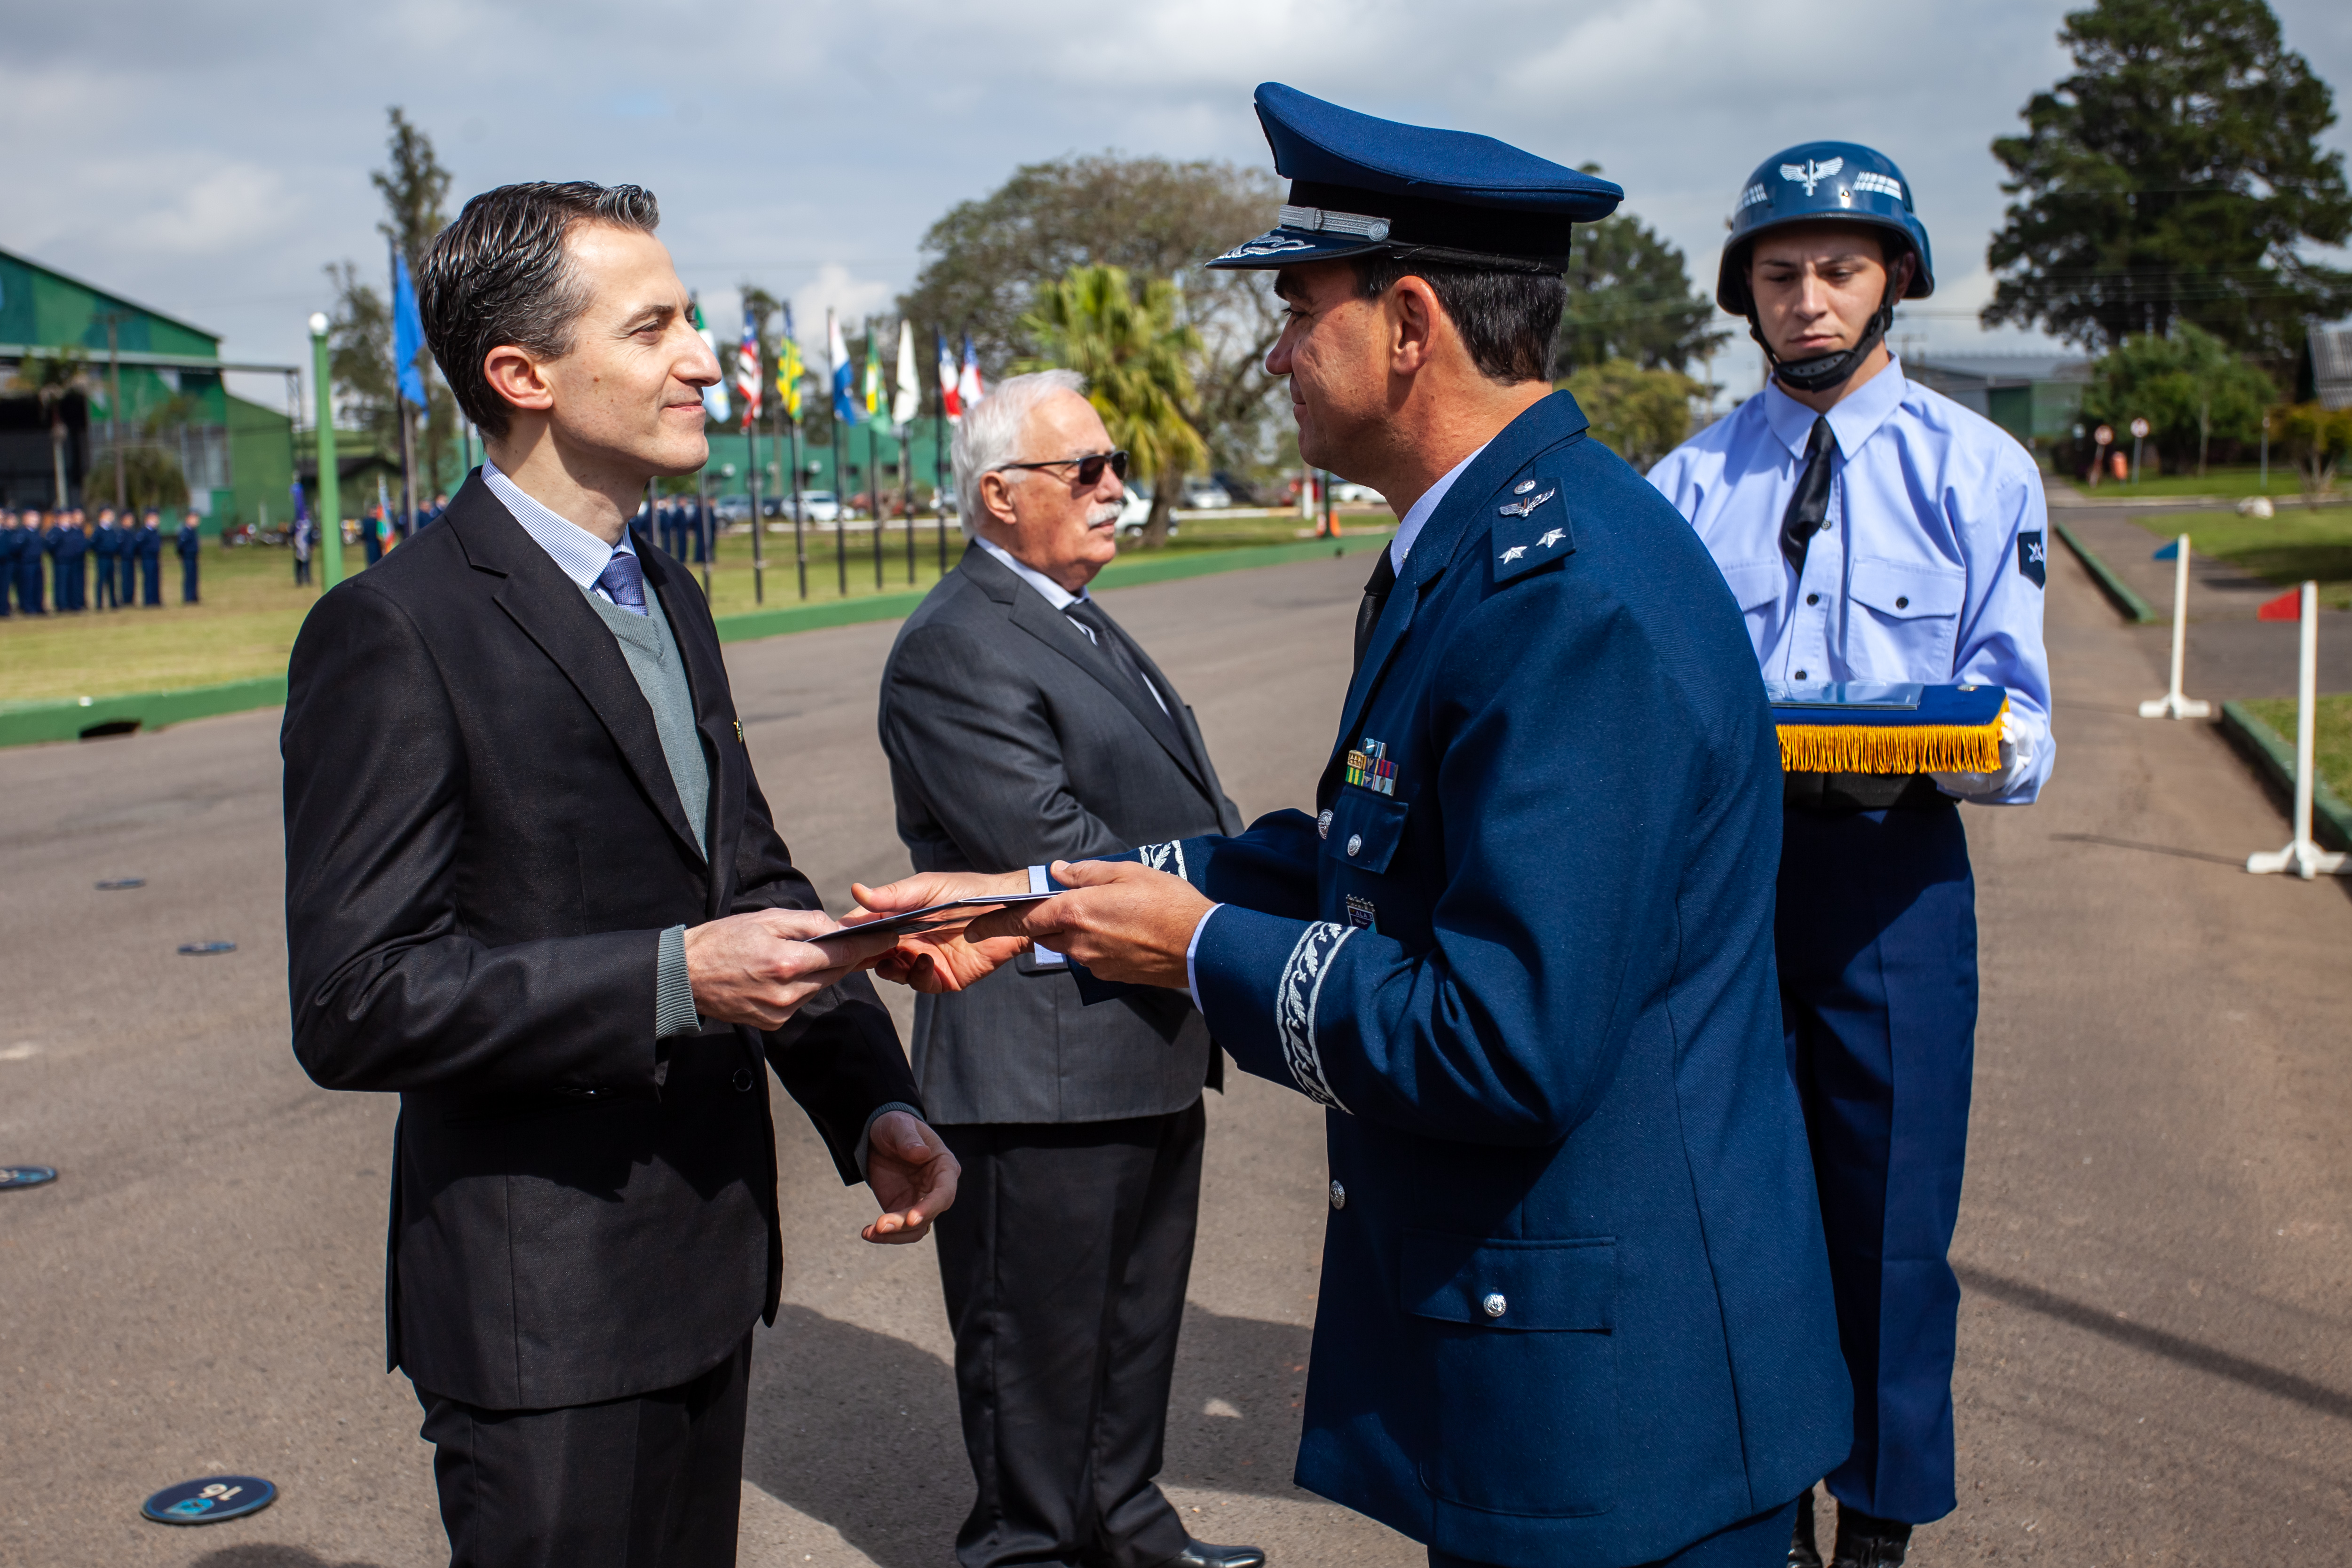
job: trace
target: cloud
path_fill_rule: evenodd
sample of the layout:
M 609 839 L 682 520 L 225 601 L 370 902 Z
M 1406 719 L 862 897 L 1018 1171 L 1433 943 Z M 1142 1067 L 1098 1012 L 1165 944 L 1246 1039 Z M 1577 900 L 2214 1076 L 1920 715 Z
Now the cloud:
M 1422 0 L 1160 0 L 1103 13 L 1076 13 L 1063 0 L 882 0 L 860 8 L 801 0 L 749 10 L 708 0 L 572 0 L 557 13 L 516 0 L 394 0 L 357 12 L 272 0 L 103 0 L 89 5 L 18 8 L 0 76 L 0 131 L 14 155 L 0 242 L 224 332 L 239 358 L 305 361 L 304 317 L 327 302 L 324 262 L 381 256 L 369 171 L 383 164 L 384 106 L 397 103 L 431 133 L 456 178 L 454 197 L 525 177 L 635 180 L 660 195 L 665 238 L 723 335 L 732 335 L 736 287 L 750 280 L 793 300 L 805 332 L 820 331 L 826 303 L 852 319 L 887 309 L 917 271 L 921 234 L 952 203 L 986 193 L 1021 163 L 1098 149 L 1269 163 L 1247 96 L 1256 81 L 1275 78 L 1389 118 L 1484 131 L 1569 163 L 1598 159 L 1706 279 L 1741 175 L 1780 145 L 1827 134 L 1883 146 L 1918 188 L 1944 281 L 1936 304 L 1965 309 L 1989 293 L 1981 256 L 2003 205 L 1987 142 L 2014 127 L 2020 106 L 2064 70 L 2053 0 L 1933 0 L 1870 16 L 1817 0 L 1759 8 L 1736 0 L 1468 0 L 1434 11 Z M 2327 79 L 2352 84 L 2352 11 L 2336 0 L 2280 0 L 2287 37 Z M 1930 335 L 1973 336 L 1965 318 L 1936 316 Z

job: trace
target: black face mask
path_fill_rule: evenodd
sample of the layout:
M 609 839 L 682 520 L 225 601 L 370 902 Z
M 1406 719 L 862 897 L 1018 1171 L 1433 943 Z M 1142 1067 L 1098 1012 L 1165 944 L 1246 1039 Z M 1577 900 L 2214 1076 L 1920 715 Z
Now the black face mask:
M 1752 307 L 1748 317 L 1751 337 L 1763 350 L 1777 379 L 1792 390 L 1811 395 L 1834 389 L 1852 378 L 1862 363 L 1881 342 L 1891 324 L 1894 306 L 1891 287 L 1860 340 L 1848 349 L 1796 362 L 1780 361 L 1762 333 L 1759 321 Z

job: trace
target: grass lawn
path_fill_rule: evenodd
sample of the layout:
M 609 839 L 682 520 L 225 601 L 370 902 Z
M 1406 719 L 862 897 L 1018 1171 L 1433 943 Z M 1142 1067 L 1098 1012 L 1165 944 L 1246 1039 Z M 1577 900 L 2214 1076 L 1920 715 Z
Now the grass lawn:
M 2323 694 L 2318 698 L 2315 736 L 2315 773 L 2328 783 L 2339 797 L 2352 802 L 2352 694 Z M 2252 700 L 2243 704 L 2286 741 L 2291 754 L 2296 732 L 2296 703 L 2291 698 Z
M 2242 517 L 2231 511 L 2192 512 L 2135 519 L 2153 537 L 2163 541 L 2187 531 L 2195 551 L 2236 564 L 2286 587 L 2309 580 L 2317 580 L 2322 603 L 2336 608 L 2352 607 L 2352 506 L 2337 504 L 2319 508 L 2283 507 L 2268 521 Z
M 179 605 L 177 559 L 164 561 L 165 607 L 0 620 L 0 703 L 168 689 L 278 674 L 317 592 L 293 585 L 290 551 L 257 547 L 205 552 L 201 605 Z M 1295 542 L 1301 524 L 1295 516 L 1208 516 L 1183 521 L 1170 551 L 1187 552 Z M 723 616 L 756 608 L 750 534 L 745 531 L 720 539 L 712 572 L 713 612 Z M 765 604 L 772 607 L 800 603 L 790 527 L 766 536 Z M 840 597 L 832 528 L 813 523 L 807 527 L 810 603 Z M 877 594 L 871 533 L 848 535 L 848 595 L 854 598 Z M 901 593 L 909 588 L 905 531 L 893 528 L 885 542 L 882 592 Z M 938 579 L 938 544 L 930 520 L 918 520 L 915 587 L 925 587 Z M 1392 529 L 1394 519 L 1383 510 L 1348 520 L 1369 529 Z M 947 530 L 949 565 L 960 556 L 963 542 L 951 520 Z M 353 571 L 363 557 L 355 546 L 344 553 Z
M 2047 481 L 2053 489 L 2072 489 L 2075 493 L 2105 500 L 2211 496 L 2235 500 L 2258 494 L 2268 494 L 2275 503 L 2300 503 L 2302 495 L 2297 469 L 2274 452 L 2265 487 L 2259 465 L 2211 468 L 2201 478 L 2191 472 L 2157 476 L 2135 482 L 2103 480 L 2095 492 L 2084 481 L 2070 477 L 2053 477 Z

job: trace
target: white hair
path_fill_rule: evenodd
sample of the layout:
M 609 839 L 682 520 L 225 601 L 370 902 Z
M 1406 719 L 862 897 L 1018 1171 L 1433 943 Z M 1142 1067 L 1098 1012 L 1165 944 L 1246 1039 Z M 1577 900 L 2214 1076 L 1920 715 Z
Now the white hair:
M 1019 446 L 1028 416 L 1043 402 L 1062 392 L 1084 396 L 1086 383 L 1077 371 L 1054 369 L 1010 377 L 992 388 L 976 407 L 963 412 L 952 440 L 952 463 L 959 500 L 959 525 L 966 540 L 974 538 L 976 522 L 981 514 L 980 482 L 982 476 L 1004 464 L 1022 460 Z

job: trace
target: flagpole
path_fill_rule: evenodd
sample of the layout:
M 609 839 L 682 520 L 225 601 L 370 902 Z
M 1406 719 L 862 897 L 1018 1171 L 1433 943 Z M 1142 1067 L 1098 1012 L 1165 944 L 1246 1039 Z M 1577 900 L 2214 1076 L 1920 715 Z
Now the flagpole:
M 946 419 L 945 403 L 946 390 L 943 385 L 935 393 L 935 441 L 934 464 L 935 504 L 939 573 L 942 581 L 947 572 L 947 547 L 945 525 Z M 935 347 L 937 356 L 944 356 L 944 340 L 935 328 Z
M 804 532 L 804 504 L 802 479 L 798 416 L 789 420 L 790 440 L 790 456 L 793 468 L 792 489 L 796 562 L 799 596 L 804 602 L 808 596 L 808 575 Z
M 884 586 L 883 547 L 877 433 L 875 427 L 879 409 L 869 405 L 866 411 L 868 437 L 868 496 L 874 524 L 873 551 L 876 586 L 878 591 Z M 866 322 L 866 362 L 864 374 L 869 405 L 879 401 L 873 394 L 878 382 L 878 369 L 871 318 Z
M 745 412 L 748 479 L 755 589 L 755 605 L 764 605 L 764 564 L 761 516 L 760 507 L 760 483 L 761 473 L 757 448 L 757 421 L 748 405 Z

